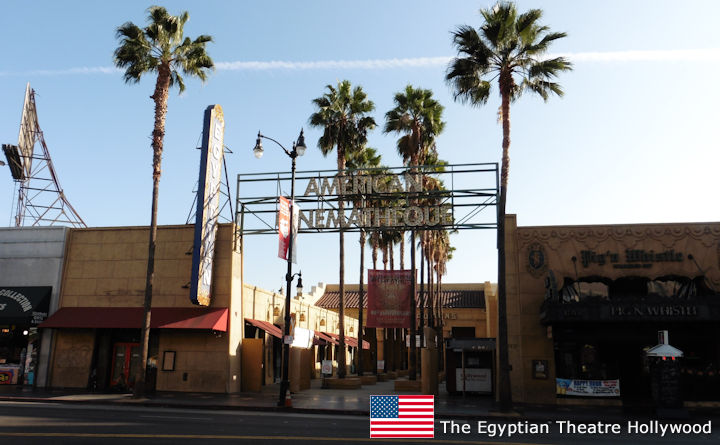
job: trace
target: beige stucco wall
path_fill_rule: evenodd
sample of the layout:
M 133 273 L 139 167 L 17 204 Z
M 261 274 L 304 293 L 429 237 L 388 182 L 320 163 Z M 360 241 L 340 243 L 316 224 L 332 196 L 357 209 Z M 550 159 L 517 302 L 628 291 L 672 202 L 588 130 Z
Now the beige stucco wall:
M 548 328 L 540 324 L 540 309 L 544 300 L 547 271 L 552 270 L 560 288 L 565 277 L 603 276 L 612 279 L 630 275 L 654 278 L 669 275 L 693 277 L 704 274 L 715 289 L 720 289 L 720 223 L 698 223 L 525 227 L 517 227 L 517 215 L 506 215 L 508 332 L 510 360 L 512 366 L 511 379 L 514 400 L 531 403 L 555 403 L 555 369 L 552 334 Z M 660 253 L 671 250 L 682 255 L 682 260 L 650 262 L 648 267 L 627 268 L 625 249 L 638 249 Z M 550 367 L 547 380 L 532 379 L 531 360 L 548 360 Z M 531 245 L 533 250 L 540 248 L 544 252 L 545 266 L 539 270 L 531 268 L 529 258 Z M 581 251 L 591 251 L 604 256 L 604 265 L 601 260 L 583 265 Z M 614 264 L 606 253 L 617 254 Z M 687 258 L 692 253 L 694 261 Z
M 103 228 L 71 229 L 68 239 L 68 246 L 60 307 L 100 306 L 105 307 L 124 307 L 139 306 L 143 304 L 147 266 L 149 227 L 109 227 Z M 155 277 L 153 285 L 153 307 L 195 307 L 189 300 L 189 290 L 184 288 L 190 281 L 194 225 L 159 226 L 155 259 Z M 215 248 L 212 301 L 211 307 L 225 307 L 229 306 L 232 271 L 232 226 L 226 224 L 219 227 Z
M 157 391 L 193 391 L 226 393 L 227 371 L 226 365 L 228 360 L 226 334 L 214 334 L 209 331 L 197 331 L 199 332 L 166 330 L 161 333 L 159 341 L 160 360 L 162 361 L 163 351 L 176 351 L 175 371 L 162 371 L 162 362 L 159 363 L 157 382 Z M 186 374 L 186 381 L 182 378 Z
M 205 330 L 160 330 L 152 332 L 159 337 L 159 366 L 156 390 L 228 392 L 240 392 L 240 350 L 244 329 L 241 299 L 240 254 L 234 251 L 233 228 L 231 224 L 221 224 L 218 229 L 215 246 L 211 308 L 229 308 L 229 332 L 215 334 Z M 143 305 L 147 266 L 149 227 L 107 227 L 109 228 L 70 229 L 59 307 L 138 307 Z M 190 281 L 194 225 L 162 226 L 158 227 L 152 307 L 197 307 L 190 302 L 188 285 Z M 90 360 L 95 340 L 93 331 L 76 332 L 66 329 L 59 329 L 55 344 L 52 377 L 52 386 L 86 386 L 90 371 Z M 166 349 L 177 351 L 176 370 L 171 372 L 161 370 L 163 353 Z M 79 357 L 71 358 L 69 343 L 83 351 L 90 350 L 90 355 L 81 363 Z M 188 374 L 187 381 L 181 380 L 184 373 Z

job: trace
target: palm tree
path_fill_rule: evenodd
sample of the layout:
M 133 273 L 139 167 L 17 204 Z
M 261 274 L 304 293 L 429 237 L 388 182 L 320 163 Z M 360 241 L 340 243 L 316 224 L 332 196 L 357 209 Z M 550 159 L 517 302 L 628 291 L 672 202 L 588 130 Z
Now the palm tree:
M 564 95 L 560 85 L 553 81 L 561 71 L 571 70 L 571 63 L 563 57 L 543 58 L 552 42 L 566 36 L 563 32 L 550 32 L 549 27 L 538 24 L 543 12 L 537 8 L 518 15 L 514 3 L 500 2 L 492 8 L 480 10 L 485 22 L 478 30 L 466 25 L 458 27 L 453 34 L 453 42 L 459 55 L 450 62 L 446 75 L 446 80 L 454 90 L 455 100 L 477 106 L 487 104 L 492 81 L 497 80 L 501 99 L 500 114 L 503 132 L 500 188 L 498 203 L 498 266 L 499 368 L 499 385 L 500 409 L 506 411 L 512 408 L 512 402 L 509 375 L 505 270 L 504 223 L 509 169 L 510 127 L 510 104 L 526 91 L 537 93 L 546 101 L 551 94 Z
M 444 109 L 432 96 L 432 90 L 416 88 L 408 84 L 403 92 L 396 93 L 394 99 L 395 107 L 386 113 L 386 119 L 384 133 L 398 133 L 403 135 L 397 142 L 397 151 L 403 157 L 404 165 L 415 166 L 423 164 L 428 154 L 434 147 L 435 138 L 443 131 L 445 124 L 442 120 L 442 113 Z
M 394 98 L 395 107 L 386 113 L 385 133 L 398 133 L 403 135 L 397 142 L 398 153 L 403 157 L 403 162 L 414 172 L 416 166 L 424 164 L 426 158 L 431 150 L 435 152 L 435 139 L 443 130 L 445 124 L 442 120 L 443 107 L 432 96 L 432 91 L 407 85 L 404 91 L 396 94 Z M 417 356 L 415 338 L 416 332 L 415 297 L 414 291 L 411 300 L 411 343 L 409 380 L 415 380 Z M 410 238 L 411 252 L 411 269 L 415 270 L 415 233 L 412 229 Z M 400 243 L 404 242 L 401 236 Z
M 361 225 L 359 238 L 360 248 L 360 269 L 359 286 L 358 339 L 357 372 L 359 376 L 363 376 L 363 361 L 362 357 L 363 353 L 362 349 L 363 341 L 363 319 L 364 297 L 364 267 L 366 235 L 365 229 Z M 347 168 L 357 170 L 356 174 L 364 174 L 368 175 L 378 171 L 380 165 L 381 157 L 374 148 L 365 147 L 360 150 L 352 153 L 347 160 L 346 165 Z M 366 205 L 365 197 L 357 194 L 354 198 L 354 207 L 358 209 L 363 209 Z
M 349 81 L 343 80 L 338 83 L 337 87 L 326 85 L 328 92 L 312 101 L 318 110 L 311 115 L 309 122 L 311 126 L 323 128 L 323 134 L 318 141 L 318 146 L 325 157 L 336 147 L 337 153 L 338 182 L 342 183 L 348 155 L 366 145 L 367 139 L 367 132 L 375 127 L 375 120 L 368 114 L 374 110 L 374 103 L 367 98 L 367 94 L 358 86 L 353 89 Z M 339 324 L 340 350 L 344 351 L 345 344 L 344 331 L 344 238 L 343 223 L 339 229 Z M 341 352 L 338 358 L 338 378 L 344 378 L 346 374 L 346 367 L 345 354 Z M 342 223 L 344 216 L 344 202 L 342 194 L 342 186 L 338 189 L 338 215 Z
M 144 395 L 150 325 L 154 269 L 154 262 L 157 234 L 157 209 L 167 105 L 170 87 L 177 86 L 181 94 L 186 88 L 180 70 L 185 75 L 198 78 L 205 82 L 208 73 L 214 66 L 213 62 L 206 52 L 206 44 L 212 41 L 211 36 L 201 35 L 194 40 L 183 36 L 183 28 L 189 17 L 188 11 L 178 16 L 169 15 L 165 8 L 152 5 L 148 10 L 148 26 L 142 29 L 129 21 L 117 28 L 116 35 L 120 43 L 114 54 L 114 62 L 117 67 L 125 69 L 124 77 L 125 83 L 138 83 L 143 75 L 149 73 L 156 73 L 156 84 L 152 97 L 155 108 L 155 116 L 152 137 L 153 161 L 153 185 L 151 218 L 147 274 L 144 301 L 144 322 L 141 335 L 142 355 L 135 385 L 135 396 Z

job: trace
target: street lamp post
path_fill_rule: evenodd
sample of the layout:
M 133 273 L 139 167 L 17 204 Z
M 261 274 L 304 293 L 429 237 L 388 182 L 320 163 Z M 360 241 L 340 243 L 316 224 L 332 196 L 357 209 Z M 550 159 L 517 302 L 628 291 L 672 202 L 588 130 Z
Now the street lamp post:
M 288 151 L 284 146 L 274 139 L 264 135 L 259 132 L 253 152 L 257 159 L 261 158 L 263 154 L 262 139 L 267 139 L 276 143 L 292 160 L 291 179 L 291 192 L 290 207 L 289 236 L 287 258 L 286 289 L 286 294 L 284 324 L 282 377 L 278 402 L 278 406 L 284 406 L 287 393 L 289 389 L 289 342 L 291 318 L 290 315 L 291 293 L 291 284 L 294 277 L 292 270 L 292 257 L 294 236 L 293 229 L 294 224 L 293 219 L 294 194 L 296 163 L 296 158 L 303 155 L 306 149 L 303 131 L 302 128 L 297 141 L 293 142 L 292 150 Z

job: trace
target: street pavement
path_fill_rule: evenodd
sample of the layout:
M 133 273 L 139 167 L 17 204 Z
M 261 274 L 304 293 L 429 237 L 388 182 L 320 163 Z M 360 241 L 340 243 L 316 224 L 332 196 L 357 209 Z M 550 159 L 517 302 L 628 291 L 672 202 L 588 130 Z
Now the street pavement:
M 471 422 L 435 420 L 434 439 L 401 439 L 393 441 L 369 438 L 369 420 L 367 416 L 211 409 L 207 407 L 193 408 L 145 406 L 123 403 L 114 404 L 25 402 L 21 401 L 0 402 L 0 441 L 3 445 L 68 444 L 139 444 L 144 443 L 176 445 L 187 443 L 214 444 L 256 444 L 271 443 L 320 445 L 327 443 L 370 443 L 374 444 L 403 443 L 467 444 L 488 445 L 500 443 L 523 445 L 577 444 L 581 445 L 622 444 L 634 445 L 681 444 L 717 444 L 720 440 L 719 424 L 710 425 L 703 432 L 704 424 L 692 421 L 699 431 L 689 434 L 663 434 L 656 432 L 630 432 L 628 424 L 617 423 L 617 432 L 589 432 L 590 425 L 575 423 L 561 427 L 557 421 L 539 421 L 496 419 Z M 612 421 L 603 418 L 603 425 L 612 425 Z M 640 422 L 651 427 L 652 423 Z
M 292 407 L 277 407 L 279 388 L 277 384 L 267 385 L 258 393 L 223 394 L 172 392 L 158 392 L 138 399 L 129 394 L 111 393 L 93 393 L 86 390 L 46 390 L 7 385 L 0 385 L 0 401 L 14 401 L 77 404 L 93 404 L 177 408 L 198 408 L 218 410 L 233 410 L 369 416 L 370 395 L 410 394 L 394 390 L 394 381 L 379 382 L 373 385 L 365 385 L 359 389 L 322 389 L 320 380 L 311 380 L 311 388 L 292 394 Z M 630 412 L 619 406 L 549 406 L 517 405 L 512 413 L 502 413 L 497 410 L 492 399 L 487 396 L 475 396 L 449 395 L 441 383 L 439 393 L 435 398 L 435 419 L 466 420 L 488 419 L 527 420 L 572 420 L 590 422 L 601 420 L 608 421 L 624 421 L 628 419 L 654 419 L 654 412 L 648 407 Z M 714 418 L 720 422 L 720 408 L 690 409 L 687 418 L 700 420 Z

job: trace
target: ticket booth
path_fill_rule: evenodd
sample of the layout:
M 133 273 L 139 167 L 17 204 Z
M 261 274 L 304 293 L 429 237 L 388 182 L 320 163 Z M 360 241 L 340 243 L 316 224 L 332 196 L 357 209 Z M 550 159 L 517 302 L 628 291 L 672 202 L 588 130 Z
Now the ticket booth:
M 496 347 L 494 338 L 451 338 L 446 340 L 446 364 L 447 368 L 446 379 L 446 388 L 449 394 L 465 394 L 494 395 L 495 381 L 494 371 L 495 367 L 495 351 Z

